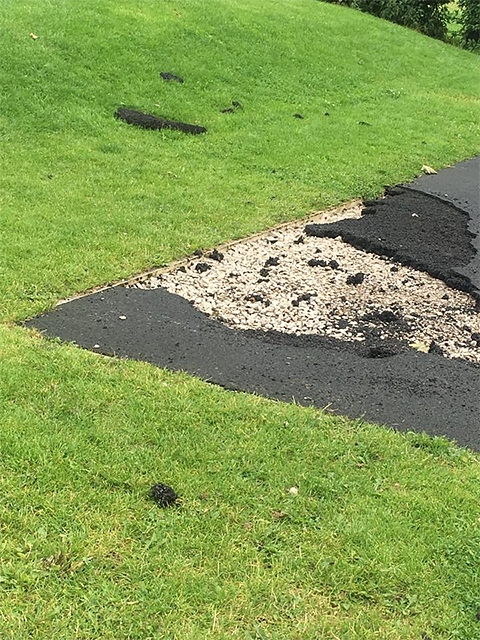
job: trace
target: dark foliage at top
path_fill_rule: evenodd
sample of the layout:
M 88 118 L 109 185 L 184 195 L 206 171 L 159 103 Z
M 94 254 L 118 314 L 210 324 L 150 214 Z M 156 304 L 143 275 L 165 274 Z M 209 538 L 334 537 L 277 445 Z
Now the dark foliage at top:
M 401 25 L 414 29 L 434 38 L 445 39 L 447 32 L 447 25 L 449 18 L 449 10 L 447 6 L 450 0 L 325 0 L 329 2 L 349 6 Z M 480 0 L 459 0 L 459 5 L 461 9 L 460 18 L 464 40 L 467 45 L 472 41 L 478 42 L 480 38 Z
M 462 11 L 461 21 L 462 23 L 462 33 L 467 46 L 480 43 L 480 0 L 459 0 L 459 5 Z

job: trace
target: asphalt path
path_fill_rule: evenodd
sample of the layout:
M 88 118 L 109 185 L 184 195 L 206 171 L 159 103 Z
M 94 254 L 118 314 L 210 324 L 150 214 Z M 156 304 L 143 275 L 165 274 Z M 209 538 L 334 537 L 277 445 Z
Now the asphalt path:
M 297 336 L 231 329 L 198 311 L 187 301 L 162 289 L 144 290 L 116 286 L 58 306 L 49 313 L 25 323 L 51 336 L 74 342 L 80 346 L 103 354 L 145 361 L 173 370 L 184 371 L 229 389 L 249 392 L 284 401 L 316 406 L 333 413 L 359 418 L 400 430 L 424 431 L 432 435 L 444 435 L 464 445 L 480 451 L 480 368 L 470 363 L 412 350 L 381 358 L 366 358 L 341 341 L 312 336 Z M 475 270 L 480 222 L 480 211 L 477 198 L 479 161 L 475 160 L 422 179 L 386 199 L 372 215 L 363 216 L 355 227 L 346 221 L 353 245 L 358 238 L 382 239 L 382 252 L 390 251 L 410 262 L 417 260 L 425 270 L 431 270 L 464 288 L 477 289 L 479 272 Z M 420 217 L 428 232 L 419 243 L 413 230 L 421 230 L 423 226 L 412 224 L 412 210 Z M 433 252 L 424 249 L 429 240 L 436 245 Z M 450 225 L 446 234 L 442 230 L 444 224 Z
M 471 235 L 470 240 L 475 253 L 468 264 L 458 268 L 458 272 L 467 278 L 478 293 L 480 293 L 480 157 L 476 157 L 441 171 L 437 175 L 423 176 L 406 186 L 411 189 L 436 197 L 441 200 L 452 204 L 468 214 L 469 218 L 468 228 Z

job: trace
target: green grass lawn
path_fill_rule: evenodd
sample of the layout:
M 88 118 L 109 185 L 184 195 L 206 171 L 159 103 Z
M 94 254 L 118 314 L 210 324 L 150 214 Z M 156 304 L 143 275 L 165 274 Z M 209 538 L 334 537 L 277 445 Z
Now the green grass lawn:
M 62 298 L 176 258 L 352 198 L 379 194 L 385 185 L 413 178 L 424 163 L 438 168 L 477 154 L 480 144 L 480 69 L 477 56 L 355 11 L 310 0 L 116 0 L 37 0 L 3 0 L 0 6 L 0 322 L 0 639 L 312 639 L 480 639 L 480 590 L 478 512 L 480 497 L 480 457 L 444 440 L 394 432 L 315 411 L 222 390 L 184 375 L 166 372 L 144 364 L 103 358 L 17 328 L 12 323 L 47 309 Z M 140 131 L 112 117 L 121 104 L 208 127 L 206 136 Z M 149 487 L 160 480 L 175 487 L 181 496 L 180 506 L 162 511 L 146 498 Z M 162 82 L 159 71 L 173 71 L 186 79 L 183 84 Z M 239 100 L 244 108 L 230 115 L 220 110 Z

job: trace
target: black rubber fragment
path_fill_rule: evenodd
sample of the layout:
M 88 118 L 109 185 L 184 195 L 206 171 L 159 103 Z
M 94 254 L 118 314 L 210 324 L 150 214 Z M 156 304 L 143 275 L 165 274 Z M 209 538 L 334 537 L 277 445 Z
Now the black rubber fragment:
M 304 293 L 297 297 L 296 299 L 292 300 L 292 306 L 298 307 L 300 302 L 305 301 L 309 301 L 312 297 L 318 295 L 315 293 Z
M 177 130 L 185 133 L 194 135 L 204 133 L 208 130 L 205 127 L 166 119 L 161 117 L 131 109 L 123 108 L 118 108 L 114 116 L 124 121 L 131 125 L 137 126 L 144 129 L 151 130 L 159 130 L 164 129 Z

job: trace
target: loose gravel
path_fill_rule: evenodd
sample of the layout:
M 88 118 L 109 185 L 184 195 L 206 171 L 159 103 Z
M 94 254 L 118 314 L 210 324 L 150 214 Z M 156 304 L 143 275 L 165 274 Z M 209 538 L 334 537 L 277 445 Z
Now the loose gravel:
M 390 259 L 357 249 L 337 238 L 320 238 L 306 235 L 304 220 L 211 251 L 201 252 L 169 271 L 152 273 L 136 278 L 126 286 L 152 290 L 161 287 L 190 301 L 196 308 L 235 329 L 273 331 L 297 335 L 318 335 L 332 337 L 343 341 L 368 344 L 373 358 L 391 355 L 401 346 L 480 364 L 480 315 L 474 298 L 468 294 L 454 289 L 425 273 L 402 265 Z M 324 223 L 347 218 L 360 218 L 362 209 L 360 202 L 349 206 L 320 214 L 307 222 Z

